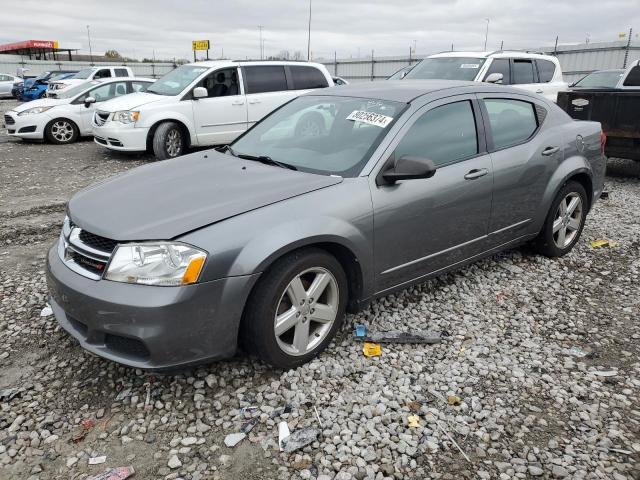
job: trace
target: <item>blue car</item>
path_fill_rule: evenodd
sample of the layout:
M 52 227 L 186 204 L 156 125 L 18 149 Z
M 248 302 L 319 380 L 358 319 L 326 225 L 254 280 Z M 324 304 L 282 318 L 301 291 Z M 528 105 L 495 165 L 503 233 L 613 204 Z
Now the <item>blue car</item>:
M 49 81 L 54 80 L 58 80 L 74 76 L 78 72 L 74 71 L 54 71 L 50 72 L 45 72 L 37 77 L 25 80 L 21 97 L 21 101 L 29 101 L 44 98 L 46 95 L 47 86 Z

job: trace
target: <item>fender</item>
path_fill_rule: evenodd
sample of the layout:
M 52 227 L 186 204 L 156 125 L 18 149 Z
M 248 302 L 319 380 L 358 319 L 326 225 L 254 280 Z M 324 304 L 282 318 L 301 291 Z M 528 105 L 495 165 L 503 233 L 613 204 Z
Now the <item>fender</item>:
M 593 173 L 589 162 L 582 156 L 575 155 L 565 159 L 557 168 L 548 183 L 542 198 L 542 206 L 534 222 L 537 232 L 541 229 L 546 218 L 552 203 L 557 193 L 570 178 L 579 174 L 586 174 L 593 184 Z
M 185 104 L 188 110 L 180 105 L 172 105 L 168 109 L 168 105 L 158 105 L 158 109 L 153 108 L 155 104 L 151 104 L 146 108 L 141 108 L 140 114 L 143 120 L 141 127 L 152 128 L 161 122 L 166 121 L 177 121 L 183 124 L 188 130 L 190 138 L 190 145 L 197 145 L 196 133 L 193 124 L 193 117 L 191 105 L 186 102 L 179 102 Z

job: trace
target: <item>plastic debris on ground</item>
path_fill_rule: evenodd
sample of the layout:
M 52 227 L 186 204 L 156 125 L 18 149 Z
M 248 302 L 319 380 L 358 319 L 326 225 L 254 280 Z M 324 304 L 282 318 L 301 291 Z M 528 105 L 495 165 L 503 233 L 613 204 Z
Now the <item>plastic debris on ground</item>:
M 48 305 L 47 305 L 41 310 L 40 315 L 40 317 L 44 317 L 51 316 L 53 313 L 52 308 Z
M 420 417 L 416 415 L 412 415 L 407 417 L 408 427 L 412 428 L 416 428 L 420 427 Z
M 458 406 L 461 404 L 461 400 L 458 396 L 454 395 L 449 395 L 447 398 L 447 403 L 452 406 Z
M 365 337 L 367 332 L 367 327 L 363 325 L 356 325 L 354 332 L 354 337 L 358 338 L 360 339 Z
M 284 449 L 284 440 L 290 436 L 290 431 L 287 422 L 282 421 L 278 425 L 278 444 L 281 451 L 285 450 Z
M 4 401 L 8 402 L 17 397 L 21 395 L 21 391 L 17 388 L 8 388 L 4 389 L 0 389 L 0 401 Z
M 253 429 L 258 422 L 260 418 L 255 418 L 250 420 L 243 424 L 240 430 L 242 433 L 247 434 Z
M 90 465 L 94 465 L 101 464 L 106 462 L 106 456 L 99 456 L 97 457 L 93 457 L 89 458 L 88 463 Z
M 303 448 L 316 440 L 320 432 L 316 427 L 307 427 L 295 431 L 282 439 L 280 443 L 282 451 L 289 453 Z
M 604 377 L 612 377 L 617 375 L 619 373 L 618 372 L 614 370 L 609 370 L 611 371 L 591 371 L 590 373 L 597 376 Z
M 604 200 L 609 199 L 609 192 L 603 190 L 601 193 L 600 198 Z
M 119 467 L 110 469 L 100 474 L 89 477 L 85 480 L 124 480 L 134 475 L 136 470 L 131 466 L 126 467 Z
M 380 344 L 365 342 L 363 346 L 363 352 L 366 357 L 373 357 L 380 356 L 381 354 L 381 348 Z
M 593 352 L 589 351 L 585 351 L 580 348 L 581 347 L 574 346 L 569 349 L 567 349 L 563 350 L 564 353 L 568 355 L 574 356 L 578 358 L 583 358 L 588 357 L 593 355 Z
M 225 438 L 224 442 L 227 447 L 233 447 L 237 445 L 239 443 L 245 438 L 246 438 L 246 434 L 241 432 L 240 433 L 236 433 L 228 434 Z
M 246 413 L 250 413 L 259 409 L 259 407 L 255 406 L 250 406 L 246 407 L 242 407 L 240 410 L 240 414 L 243 415 Z
M 604 239 L 600 239 L 590 242 L 590 244 L 591 248 L 595 249 L 596 248 L 600 248 L 606 246 L 607 246 L 611 248 L 618 246 L 618 242 L 612 240 Z

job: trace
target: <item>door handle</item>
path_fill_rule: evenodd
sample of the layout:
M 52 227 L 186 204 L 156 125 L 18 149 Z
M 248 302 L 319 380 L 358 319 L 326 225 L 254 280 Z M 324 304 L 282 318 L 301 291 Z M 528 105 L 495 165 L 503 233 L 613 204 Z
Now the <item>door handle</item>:
M 232 102 L 232 105 L 244 105 L 244 100 L 237 100 Z
M 249 99 L 249 104 L 253 104 L 260 103 L 260 100 L 258 99 L 251 99 L 250 101 Z
M 536 90 L 537 95 L 538 94 L 540 94 L 544 93 L 542 89 L 540 89 Z
M 483 169 L 474 169 L 468 172 L 464 177 L 465 179 L 470 180 L 476 179 L 486 175 L 489 173 L 489 170 L 485 168 L 481 168 Z
M 561 149 L 558 147 L 548 147 L 540 153 L 545 156 L 550 156 L 558 152 Z

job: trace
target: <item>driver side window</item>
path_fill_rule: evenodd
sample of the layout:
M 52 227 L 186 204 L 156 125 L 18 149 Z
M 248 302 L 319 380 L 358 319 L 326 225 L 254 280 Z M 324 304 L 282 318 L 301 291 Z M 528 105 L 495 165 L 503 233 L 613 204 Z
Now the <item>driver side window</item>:
M 470 157 L 478 153 L 478 144 L 475 120 L 472 106 L 470 101 L 461 101 L 436 107 L 422 115 L 410 128 L 395 149 L 396 158 L 406 155 L 431 159 L 438 168 Z
M 82 97 L 77 100 L 82 103 L 88 97 L 94 97 L 97 103 L 105 101 L 115 97 L 127 94 L 126 82 L 115 82 L 101 85 L 87 92 Z
M 240 95 L 240 89 L 238 79 L 237 68 L 227 68 L 215 71 L 210 74 L 197 84 L 196 87 L 204 87 L 208 93 L 207 98 Z

